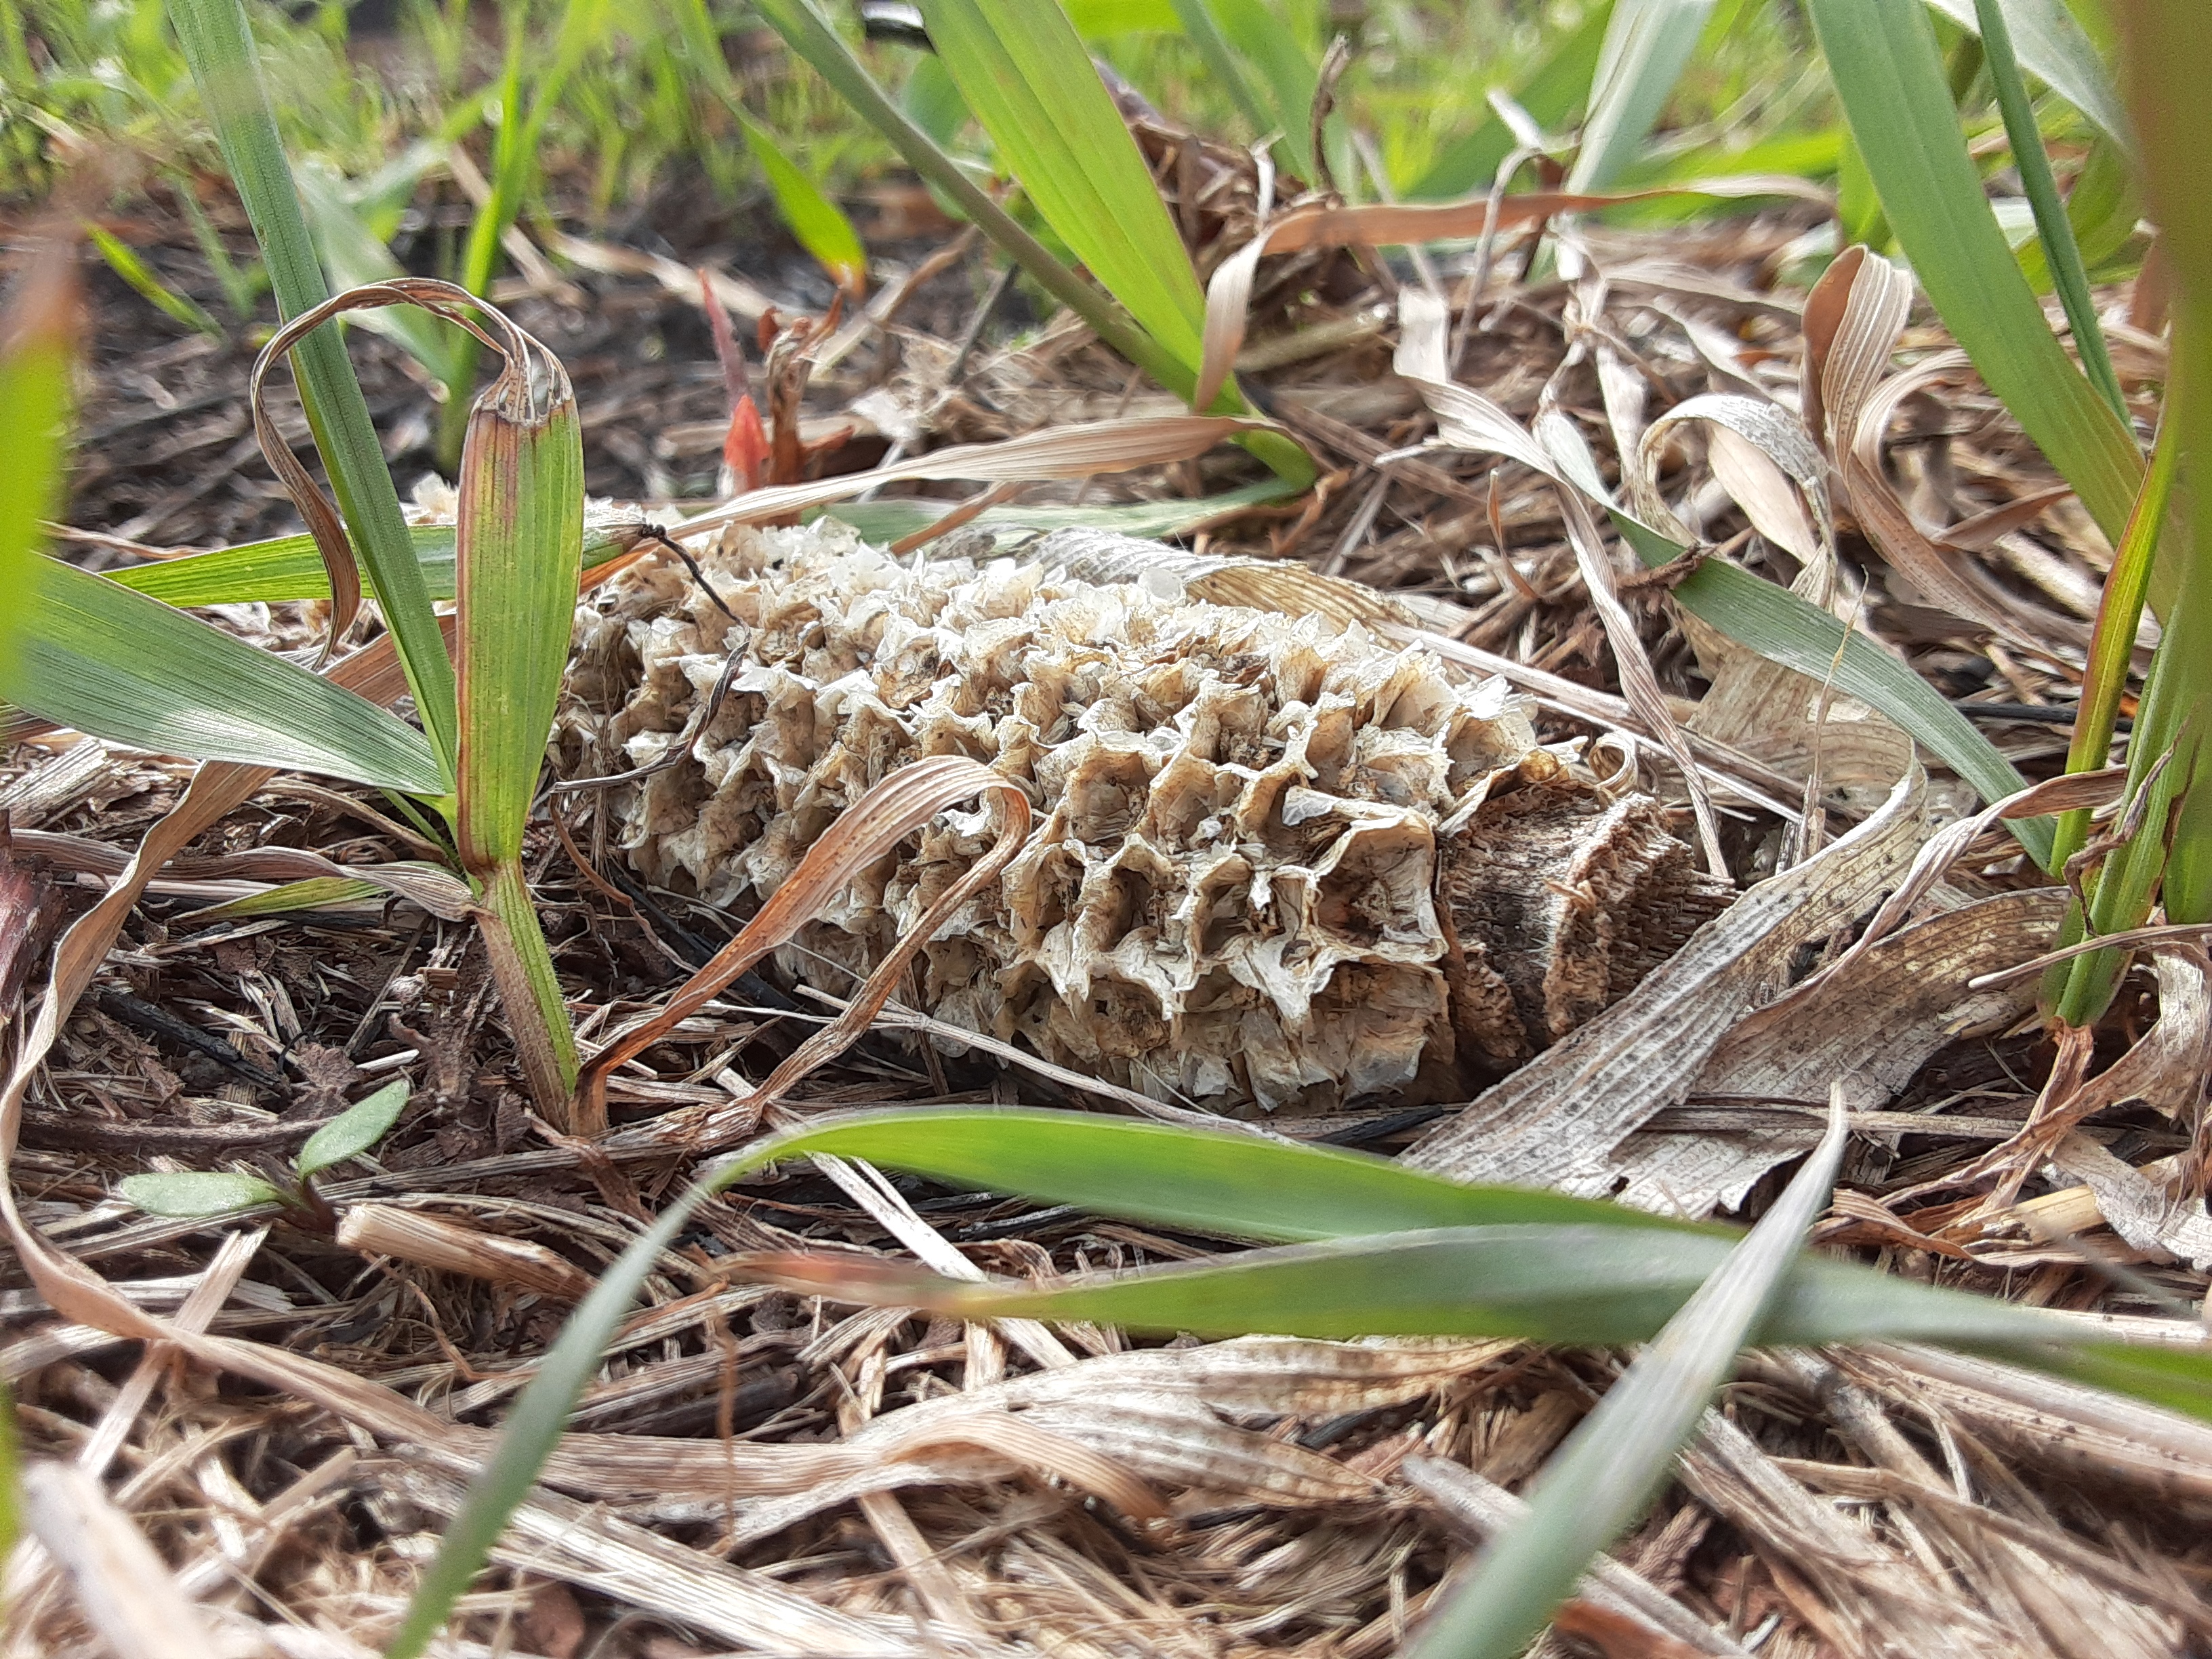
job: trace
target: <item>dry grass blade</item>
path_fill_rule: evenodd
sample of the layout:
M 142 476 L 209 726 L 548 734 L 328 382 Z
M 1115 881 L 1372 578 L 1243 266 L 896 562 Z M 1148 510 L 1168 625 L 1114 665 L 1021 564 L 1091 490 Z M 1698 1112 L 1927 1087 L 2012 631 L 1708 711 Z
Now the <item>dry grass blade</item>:
M 2040 611 L 2028 617 L 1972 562 L 1943 547 L 1920 529 L 1886 475 L 1884 461 L 1889 424 L 1901 405 L 1936 377 L 1966 367 L 1963 353 L 1939 354 L 1909 372 L 1885 380 L 1887 363 L 1905 322 L 1912 291 L 1911 279 L 1888 261 L 1859 246 L 1838 258 L 1807 298 L 1807 415 L 1825 438 L 1852 510 L 1886 560 L 1932 604 L 1988 626 L 2012 642 L 2038 649 L 2040 638 L 2083 635 L 2078 623 Z
M 1614 571 L 1594 515 L 1576 484 L 1562 480 L 1554 486 L 1583 584 L 1612 649 L 1626 699 L 1666 746 L 1679 768 L 1692 805 L 1709 872 L 1726 880 L 1729 875 L 1720 841 L 1717 819 L 1696 755 L 1668 704 L 1632 617 L 1620 599 Z
M 2128 428 L 2090 384 L 2059 343 L 2004 237 L 1960 130 L 1934 28 L 1920 0 L 1809 0 L 1807 8 L 1853 135 L 1887 218 L 1921 284 L 1992 391 L 2072 484 L 2106 537 L 2117 541 L 2142 477 L 2142 458 Z
M 88 1622 L 116 1653 L 142 1659 L 217 1659 L 218 1650 L 198 1612 L 190 1604 L 143 1533 L 109 1499 L 94 1477 L 74 1467 L 35 1462 L 21 1471 L 25 1516 L 29 1530 L 66 1573 Z
M 1448 313 L 1442 300 L 1409 286 L 1400 294 L 1401 334 L 1394 364 L 1401 378 L 1413 381 L 1437 419 L 1441 444 L 1502 453 L 1552 479 L 1583 581 L 1612 647 L 1626 700 L 1676 761 L 1688 789 L 1710 872 L 1726 878 L 1726 863 L 1702 769 L 1658 684 L 1632 617 L 1620 602 L 1610 559 L 1587 501 L 1581 471 L 1569 467 L 1492 401 L 1452 381 L 1448 365 Z
M 354 620 L 362 597 L 361 571 L 343 520 L 282 434 L 267 400 L 266 376 L 302 340 L 330 319 L 348 312 L 407 304 L 423 304 L 497 350 L 499 345 L 466 313 L 439 303 L 456 295 L 472 311 L 475 302 L 466 291 L 431 279 L 398 278 L 350 289 L 295 317 L 269 339 L 257 356 L 248 381 L 248 397 L 256 434 L 266 459 L 304 519 L 329 579 L 333 609 L 323 653 L 327 655 Z
M 685 539 L 730 526 L 771 522 L 894 482 L 957 480 L 1024 482 L 1048 478 L 1078 478 L 1195 458 L 1236 433 L 1267 429 L 1265 422 L 1212 416 L 1132 417 L 1043 430 L 998 442 L 951 447 L 876 469 L 806 483 L 758 489 L 681 522 L 671 532 Z
M 340 1217 L 334 1238 L 339 1245 L 370 1257 L 387 1257 L 536 1292 L 570 1303 L 580 1301 L 591 1289 L 591 1280 L 575 1267 L 544 1245 L 488 1233 L 398 1206 L 361 1204 L 346 1206 Z
M 716 1145 L 725 1124 L 750 1126 L 763 1103 L 776 1099 L 801 1077 L 842 1049 L 872 1021 L 900 982 L 911 953 L 986 882 L 996 877 L 1026 842 L 1030 823 L 1029 801 L 1018 787 L 1000 774 L 965 757 L 940 757 L 912 763 L 878 785 L 845 811 L 742 931 L 684 985 L 651 1020 L 624 1035 L 591 1060 L 580 1080 L 580 1118 L 584 1125 L 604 1128 L 605 1078 L 708 1002 L 739 974 L 785 942 L 856 875 L 945 808 L 977 794 L 1000 805 L 997 844 L 933 902 L 920 924 L 873 974 L 839 1018 L 811 1037 L 744 1100 L 729 1106 L 697 1109 L 657 1121 L 653 1139 L 701 1149 Z
M 1508 196 L 1495 203 L 1488 194 L 1456 202 L 1300 206 L 1276 218 L 1216 269 L 1207 286 L 1202 364 L 1192 407 L 1204 409 L 1225 385 L 1243 342 L 1248 312 L 1259 263 L 1264 256 L 1323 246 L 1411 245 L 1442 238 L 1481 236 L 1542 222 L 1559 215 L 1686 195 L 1729 198 L 1778 196 L 1828 204 L 1828 196 L 1802 179 L 1784 175 L 1746 175 L 1641 191 L 1617 192 L 1541 191 Z
M 647 1608 L 744 1650 L 832 1659 L 933 1659 L 935 1655 L 1011 1654 L 1022 1650 L 981 1642 L 932 1620 L 917 1631 L 908 1621 L 860 1617 L 824 1607 L 763 1575 L 722 1564 L 584 1504 L 551 1494 L 539 1494 L 517 1510 L 514 1541 L 499 1551 L 501 1560 L 529 1571 L 548 1571 L 630 1606 Z M 453 1516 L 462 1507 L 463 1493 L 458 1484 L 417 1468 L 395 1465 L 387 1475 L 399 1489 L 435 1512 Z

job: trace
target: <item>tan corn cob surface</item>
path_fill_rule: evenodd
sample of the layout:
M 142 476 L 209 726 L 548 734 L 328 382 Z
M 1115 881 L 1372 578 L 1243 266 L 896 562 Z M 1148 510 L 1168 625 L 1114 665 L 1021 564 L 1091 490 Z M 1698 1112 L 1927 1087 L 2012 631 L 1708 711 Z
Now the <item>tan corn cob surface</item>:
M 1169 550 L 1124 541 L 1102 567 L 1095 538 L 1055 536 L 1015 560 L 897 562 L 831 526 L 733 533 L 702 566 L 734 622 L 672 561 L 621 578 L 586 609 L 568 721 L 586 773 L 659 768 L 610 792 L 625 857 L 647 881 L 744 914 L 775 887 L 847 805 L 901 764 L 923 755 L 962 752 L 996 767 L 1030 790 L 1041 824 L 1002 882 L 921 951 L 917 970 L 927 1012 L 1151 1096 L 1226 1110 L 1320 1110 L 1385 1092 L 1449 1098 L 1543 1047 L 1625 992 L 1718 902 L 1649 799 L 1604 796 L 1571 757 L 1540 747 L 1518 699 L 1353 623 L 1201 600 L 1172 574 Z M 777 963 L 792 979 L 845 994 L 991 839 L 988 822 L 950 815 L 847 893 Z M 714 718 L 682 741 L 737 653 Z M 1158 567 L 1136 581 L 1080 576 L 1143 564 Z

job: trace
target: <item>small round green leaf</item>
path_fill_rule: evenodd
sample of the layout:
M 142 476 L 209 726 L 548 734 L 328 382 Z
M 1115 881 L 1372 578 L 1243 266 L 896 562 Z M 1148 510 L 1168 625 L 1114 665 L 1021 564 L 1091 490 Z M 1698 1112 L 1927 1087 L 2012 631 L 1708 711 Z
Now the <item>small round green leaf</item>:
M 407 1083 L 398 1079 L 375 1091 L 315 1132 L 305 1143 L 296 1160 L 296 1170 L 302 1181 L 368 1150 L 386 1134 L 397 1121 L 410 1097 Z
M 179 1218 L 220 1216 L 283 1201 L 283 1195 L 271 1183 L 258 1177 L 232 1172 L 187 1172 L 138 1175 L 126 1177 L 119 1184 L 120 1195 L 149 1214 Z

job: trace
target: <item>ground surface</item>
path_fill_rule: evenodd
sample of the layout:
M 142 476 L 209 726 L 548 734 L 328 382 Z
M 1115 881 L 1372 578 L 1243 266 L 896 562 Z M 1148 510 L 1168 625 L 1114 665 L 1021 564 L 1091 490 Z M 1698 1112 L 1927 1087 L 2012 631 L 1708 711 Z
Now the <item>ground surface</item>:
M 989 1273 L 1018 1276 L 1188 1259 L 1226 1247 L 1000 1197 L 790 1173 L 709 1207 L 661 1264 L 554 1471 L 469 1608 L 470 1651 L 670 1656 L 711 1651 L 1388 1655 L 1467 1549 L 1462 1470 L 1520 1489 L 1617 1371 L 1613 1357 L 1496 1345 L 1144 1344 L 1098 1328 L 982 1327 L 832 1306 L 728 1280 L 716 1261 L 733 1251 L 821 1245 L 900 1254 L 935 1235 Z M 1 1355 L 28 1449 L 88 1465 L 246 1651 L 352 1652 L 390 1627 L 471 1461 L 567 1314 L 559 1269 L 601 1269 L 689 1174 L 682 1156 L 587 1162 L 530 1116 L 472 935 L 413 909 L 207 925 L 191 913 L 234 891 L 252 849 L 301 846 L 360 863 L 419 853 L 378 801 L 287 778 L 222 821 L 131 915 L 32 1097 L 11 1174 L 27 1216 L 143 1306 L 325 1370 L 167 1365 L 50 1311 L 9 1264 Z M 1584 1607 L 1574 1638 L 1611 1653 L 2153 1655 L 2200 1650 L 2212 1621 L 2200 1506 L 2212 1499 L 2212 1451 L 2170 1422 L 2114 1417 L 2006 1373 L 1902 1353 L 1754 1361 L 1620 1561 L 1709 1627 L 1707 1646 L 1665 1648 Z M 1206 546 L 1261 550 L 1453 605 L 1462 640 L 1540 671 L 1545 735 L 1586 735 L 1631 718 L 1573 698 L 1620 685 L 1548 491 L 1451 452 L 1385 477 L 1369 464 L 1431 428 L 1376 338 L 1261 379 L 1330 469 L 1318 509 L 1275 508 L 1215 526 Z M 2204 1292 L 2183 1237 L 2050 1243 L 1966 1169 L 2028 1120 L 2052 1060 L 2019 1002 L 1978 1014 L 1873 1098 L 1856 1143 L 1823 1241 L 1900 1273 L 2076 1310 L 2142 1316 Z M 220 544 L 293 527 L 253 450 L 242 395 L 247 346 L 184 334 L 100 274 L 70 516 L 74 530 L 162 547 Z M 580 387 L 592 492 L 649 501 L 709 494 L 727 405 L 698 305 L 644 279 L 580 275 L 580 302 L 526 296 L 514 313 L 561 353 Z M 404 1127 L 332 1194 L 539 1248 L 537 1270 L 447 1271 L 303 1230 L 151 1222 L 110 1198 L 119 1174 L 250 1163 L 290 1146 L 368 1080 L 398 1076 L 416 1090 Z M 1018 301 L 950 398 L 915 392 L 956 351 L 992 276 L 974 257 L 949 264 L 816 389 L 824 418 L 882 387 L 928 413 L 927 442 L 1019 430 L 1122 383 L 1091 348 L 1024 351 Z M 533 843 L 533 876 L 587 1039 L 646 1010 L 743 919 L 629 883 L 587 805 L 564 820 L 590 871 L 546 828 Z M 1735 368 L 1795 398 L 1796 296 L 1771 288 L 1772 255 L 1805 225 L 1784 216 L 1665 242 L 1672 278 L 1619 289 L 1605 316 L 1664 403 L 1705 388 L 1711 372 L 1672 318 L 1686 312 L 1744 349 Z M 0 774 L 18 828 L 71 838 L 23 858 L 48 937 L 112 875 L 95 849 L 125 848 L 179 798 L 184 767 L 24 745 Z M 2066 702 L 2063 668 L 1936 609 L 1847 534 L 1870 624 L 1951 696 L 2008 705 Z M 614 1088 L 620 1122 L 740 1095 L 795 1044 L 793 1006 L 772 986 L 714 1003 Z M 1462 374 L 1525 419 L 1546 386 L 1603 449 L 1608 433 L 1594 368 L 1569 361 L 1560 285 L 1501 279 Z M 2033 493 L 2044 477 L 1976 387 L 1911 406 L 1896 448 L 1948 518 Z M 789 1106 L 967 1101 L 1097 1105 L 1061 1083 L 877 1035 L 808 1082 Z M 818 307 L 820 283 L 778 240 L 678 191 L 613 228 L 619 245 L 726 270 L 783 306 Z M 2063 506 L 1987 560 L 2005 593 L 2081 617 L 2090 541 Z M 1725 1142 L 1822 1104 L 1766 1077 L 1738 1091 L 1683 1085 L 1651 1133 Z M 1340 267 L 1262 285 L 1258 333 L 1362 313 L 1413 273 Z M 429 401 L 381 342 L 357 337 L 354 352 L 402 481 L 428 465 Z M 1663 690 L 1694 700 L 1716 683 L 1661 585 L 1628 591 Z M 2128 1173 L 2191 1145 L 2152 1097 L 2102 1110 L 2091 1127 L 2109 1161 Z M 1304 1129 L 1392 1152 L 1456 1117 L 1456 1101 L 1406 1115 L 1386 1098 Z M 33 1571 L 9 1615 L 16 1652 L 85 1650 L 69 1596 Z M 1784 860 L 1784 818 L 1738 798 L 1723 822 L 1730 865 L 1747 879 Z M 1957 868 L 1942 902 L 2009 902 L 2031 877 L 1994 835 Z M 1714 495 L 1707 538 L 1785 581 L 1796 566 Z M 156 200 L 141 246 L 212 307 L 216 291 Z M 2082 1180 L 2034 1160 L 2016 1194 L 2096 1230 Z M 2063 727 L 2016 713 L 1989 728 L 2031 772 L 2052 770 Z M 1834 952 L 1865 908 L 1809 932 L 1762 1000 Z M 2154 1018 L 2147 977 L 2111 1022 L 2105 1054 L 2122 1053 Z M 1832 830 L 1847 830 L 1882 798 L 1832 777 Z M 2142 1263 L 2129 1290 L 2085 1264 L 2084 1251 Z M 283 611 L 230 623 L 298 640 L 301 619 Z M 1650 267 L 1649 241 L 1604 247 L 1610 267 Z M 1688 498 L 1708 479 L 1694 451 L 1671 477 Z M 1195 468 L 1114 493 L 1182 494 Z M 921 240 L 884 250 L 888 276 L 927 256 Z M 861 433 L 836 465 L 872 461 L 884 441 Z M 1778 1179 L 1753 1173 L 1741 1210 L 1756 1214 Z M 1654 787 L 1679 799 L 1680 776 L 1646 759 Z M 1914 1016 L 1940 1035 L 1950 1004 Z

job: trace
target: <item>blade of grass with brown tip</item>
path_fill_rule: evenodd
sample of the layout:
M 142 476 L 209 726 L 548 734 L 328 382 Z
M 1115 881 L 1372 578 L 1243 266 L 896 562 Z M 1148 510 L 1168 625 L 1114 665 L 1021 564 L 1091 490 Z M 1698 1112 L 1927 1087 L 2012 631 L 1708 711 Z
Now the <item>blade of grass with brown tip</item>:
M 580 565 L 585 509 L 580 420 L 568 375 L 556 358 L 533 337 L 486 308 L 505 360 L 501 374 L 477 399 L 469 419 L 458 487 L 456 555 L 458 704 L 460 716 L 456 841 L 461 861 L 490 910 L 484 927 L 494 972 L 538 1111 L 567 1131 L 578 1060 L 566 1007 L 522 869 L 525 833 L 567 664 Z

